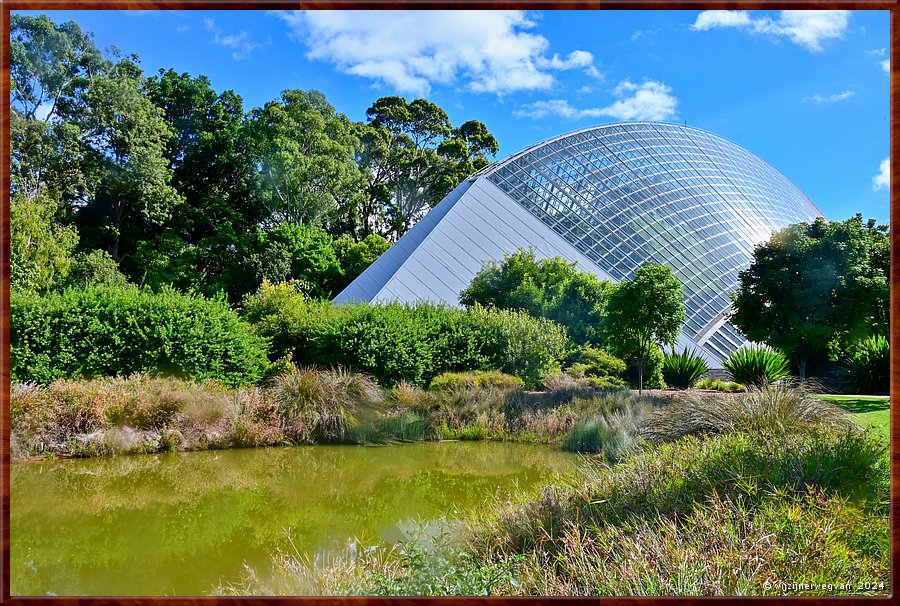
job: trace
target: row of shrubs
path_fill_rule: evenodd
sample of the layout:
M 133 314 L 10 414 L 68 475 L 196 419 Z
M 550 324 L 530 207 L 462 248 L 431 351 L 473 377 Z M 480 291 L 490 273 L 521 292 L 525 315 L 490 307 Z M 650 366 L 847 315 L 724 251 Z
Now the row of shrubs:
M 323 564 L 281 553 L 274 556 L 274 582 L 257 575 L 247 583 L 217 588 L 220 593 L 245 595 L 276 592 L 297 595 L 770 595 L 832 593 L 821 587 L 782 587 L 795 581 L 833 583 L 836 594 L 890 593 L 889 472 L 886 441 L 877 434 L 860 429 L 844 411 L 784 382 L 736 395 L 695 394 L 648 413 L 636 428 L 639 438 L 616 465 L 587 465 L 574 476 L 558 479 L 532 493 L 495 501 L 467 518 L 456 540 L 440 537 L 422 545 L 401 544 L 391 548 L 359 550 L 352 557 Z M 848 587 L 839 587 L 835 579 L 860 579 Z
M 11 298 L 11 373 L 14 380 L 47 384 L 60 378 L 86 378 L 153 372 L 198 380 L 215 379 L 230 387 L 259 384 L 263 379 L 288 367 L 290 359 L 306 364 L 342 365 L 369 374 L 386 387 L 403 380 L 424 387 L 437 375 L 448 370 L 497 369 L 520 377 L 529 387 L 537 386 L 545 375 L 558 371 L 570 348 L 564 327 L 517 311 L 475 309 L 467 311 L 436 305 L 355 305 L 333 306 L 328 302 L 308 301 L 290 284 L 275 286 L 265 284 L 258 294 L 247 298 L 240 317 L 223 301 L 181 294 L 167 288 L 157 293 L 131 286 L 74 288 L 44 295 L 15 290 Z
M 635 369 L 603 350 L 586 346 L 574 347 L 562 326 L 545 318 L 535 318 L 524 312 L 473 307 L 466 310 L 439 305 L 361 304 L 335 306 L 328 302 L 307 300 L 292 282 L 275 285 L 264 282 L 258 292 L 245 298 L 239 315 L 223 301 L 178 293 L 168 288 L 157 293 L 131 286 L 73 288 L 44 295 L 14 290 L 11 299 L 11 378 L 45 385 L 60 378 L 87 378 L 151 372 L 198 380 L 214 379 L 230 387 L 256 385 L 296 363 L 346 367 L 372 376 L 380 385 L 391 386 L 403 381 L 425 388 L 443 372 L 494 369 L 519 377 L 527 388 L 542 387 L 545 378 L 566 366 L 566 373 L 604 388 L 636 383 Z M 734 352 L 724 363 L 734 381 L 728 384 L 705 379 L 704 387 L 729 391 L 764 381 L 773 382 L 788 376 L 789 361 L 780 353 L 765 347 L 747 347 Z M 873 337 L 859 344 L 844 369 L 843 388 L 867 393 L 887 391 L 888 341 L 882 337 Z M 706 364 L 694 351 L 664 353 L 655 348 L 644 365 L 645 386 L 684 388 L 697 386 L 707 372 Z

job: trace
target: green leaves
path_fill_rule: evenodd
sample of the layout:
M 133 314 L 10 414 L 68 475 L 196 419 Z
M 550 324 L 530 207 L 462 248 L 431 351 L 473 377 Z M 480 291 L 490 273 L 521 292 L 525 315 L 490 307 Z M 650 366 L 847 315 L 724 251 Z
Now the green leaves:
M 676 341 L 681 325 L 685 318 L 685 309 L 680 281 L 668 267 L 647 262 L 635 271 L 634 279 L 621 281 L 610 296 L 606 311 L 604 333 L 612 351 L 623 358 L 635 357 L 638 365 L 639 389 L 643 387 L 643 369 L 646 358 L 660 345 L 671 345 Z
M 499 309 L 517 309 L 525 311 L 534 316 L 548 318 L 566 327 L 570 337 L 579 344 L 600 342 L 599 329 L 608 297 L 613 288 L 612 282 L 598 280 L 593 274 L 578 270 L 575 263 L 570 263 L 559 257 L 551 259 L 537 259 L 535 251 L 520 249 L 505 256 L 502 262 L 488 262 L 473 279 L 469 286 L 460 294 L 460 302 L 468 308 L 476 304 Z
M 88 287 L 40 296 L 28 293 L 15 292 L 11 300 L 11 373 L 17 380 L 47 383 L 57 378 L 104 376 L 142 372 L 174 373 L 196 379 L 215 379 L 227 385 L 247 384 L 258 380 L 267 364 L 265 343 L 222 302 L 182 295 L 171 290 L 155 293 L 133 287 Z
M 740 286 L 733 296 L 734 311 L 730 319 L 750 340 L 767 343 L 788 353 L 797 362 L 801 378 L 805 376 L 806 361 L 813 355 L 844 350 L 871 333 L 886 333 L 888 313 L 888 226 L 876 226 L 874 219 L 864 223 L 861 214 L 841 222 L 827 222 L 823 219 L 789 226 L 755 249 L 751 266 L 739 274 Z

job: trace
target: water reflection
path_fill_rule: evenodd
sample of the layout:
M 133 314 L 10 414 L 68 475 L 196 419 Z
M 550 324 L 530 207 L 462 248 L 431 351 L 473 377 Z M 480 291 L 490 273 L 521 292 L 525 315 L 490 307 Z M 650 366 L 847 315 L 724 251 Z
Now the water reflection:
M 470 508 L 496 492 L 509 492 L 574 468 L 575 457 L 541 447 L 498 443 L 441 442 L 381 447 L 327 446 L 235 450 L 122 457 L 72 461 L 12 464 L 11 474 L 11 590 L 14 595 L 113 595 L 204 594 L 215 584 L 240 577 L 244 563 L 264 571 L 274 549 L 299 550 L 320 558 L 345 548 L 352 536 L 368 540 L 403 540 L 414 525 Z

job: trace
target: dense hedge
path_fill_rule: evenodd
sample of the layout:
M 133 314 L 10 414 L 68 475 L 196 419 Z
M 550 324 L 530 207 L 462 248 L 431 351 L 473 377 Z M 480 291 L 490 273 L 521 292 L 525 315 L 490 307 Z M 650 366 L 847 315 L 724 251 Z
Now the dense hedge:
M 569 343 L 564 328 L 549 320 L 535 318 L 523 312 L 474 308 L 468 311 L 441 305 L 362 304 L 334 306 L 328 303 L 309 301 L 291 284 L 272 285 L 264 282 L 258 293 L 244 300 L 243 312 L 259 333 L 272 343 L 270 358 L 274 360 L 291 354 L 297 364 L 341 365 L 372 375 L 381 385 L 394 385 L 400 380 L 426 387 L 433 377 L 444 372 L 483 369 L 500 370 L 521 377 L 529 387 L 537 386 L 544 375 L 558 370 L 560 361 L 567 356 Z
M 171 374 L 196 379 L 214 379 L 231 386 L 253 383 L 260 378 L 267 365 L 265 341 L 253 333 L 249 325 L 227 307 L 227 303 L 177 293 L 171 290 L 154 293 L 134 287 L 85 287 L 44 295 L 14 291 L 11 297 L 11 342 L 10 363 L 12 379 L 46 384 L 57 378 L 108 376 L 144 372 Z

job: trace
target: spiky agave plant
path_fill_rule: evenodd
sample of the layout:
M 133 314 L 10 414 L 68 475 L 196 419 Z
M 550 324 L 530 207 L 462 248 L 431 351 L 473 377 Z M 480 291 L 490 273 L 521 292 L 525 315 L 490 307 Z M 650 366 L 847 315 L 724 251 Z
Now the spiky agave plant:
M 789 362 L 782 352 L 764 346 L 749 346 L 734 351 L 723 361 L 723 365 L 731 374 L 734 381 L 749 386 L 759 386 L 774 383 L 789 376 Z
M 662 373 L 667 386 L 681 389 L 686 389 L 694 386 L 700 378 L 708 369 L 705 360 L 697 354 L 696 350 L 683 349 L 682 353 L 676 353 L 674 348 L 669 352 L 663 354 Z

